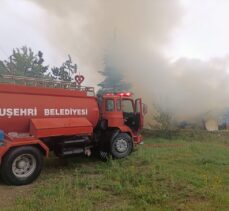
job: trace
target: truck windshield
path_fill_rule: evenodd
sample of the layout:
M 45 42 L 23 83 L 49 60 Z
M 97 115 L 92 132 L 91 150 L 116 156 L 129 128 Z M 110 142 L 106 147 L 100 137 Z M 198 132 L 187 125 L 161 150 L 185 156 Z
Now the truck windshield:
M 134 111 L 133 104 L 131 100 L 124 99 L 123 101 L 122 99 L 122 111 L 125 113 L 134 113 Z

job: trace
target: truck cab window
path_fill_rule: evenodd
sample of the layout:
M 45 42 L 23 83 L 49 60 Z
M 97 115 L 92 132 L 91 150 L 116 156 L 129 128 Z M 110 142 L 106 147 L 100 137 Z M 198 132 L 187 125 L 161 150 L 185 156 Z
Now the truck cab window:
M 109 99 L 107 100 L 106 101 L 106 111 L 110 111 L 108 112 L 114 111 L 114 106 L 115 108 L 114 104 L 114 100 Z
M 138 103 L 136 103 L 135 107 L 136 105 L 136 113 L 140 113 L 141 111 L 140 104 Z
M 125 113 L 134 113 L 134 110 L 133 105 L 131 100 L 123 100 L 122 103 L 122 111 Z
M 134 122 L 134 110 L 132 101 L 127 99 L 123 99 L 122 102 L 122 106 L 123 116 L 125 124 L 131 128 L 133 128 Z

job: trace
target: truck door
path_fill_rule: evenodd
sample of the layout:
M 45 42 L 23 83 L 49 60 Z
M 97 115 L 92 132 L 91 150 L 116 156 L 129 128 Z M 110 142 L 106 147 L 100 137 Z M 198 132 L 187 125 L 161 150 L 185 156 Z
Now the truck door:
M 138 99 L 136 99 L 135 102 L 135 110 L 136 120 L 136 124 L 137 128 L 135 129 L 140 130 L 144 127 L 143 126 L 144 118 L 143 120 L 144 116 L 143 118 L 143 112 L 142 99 L 140 98 Z
M 135 103 L 132 99 L 128 98 L 123 98 L 121 104 L 121 108 L 122 108 L 124 124 L 128 126 L 131 130 L 136 131 L 137 131 L 137 127 L 138 127 L 136 123 L 135 107 Z

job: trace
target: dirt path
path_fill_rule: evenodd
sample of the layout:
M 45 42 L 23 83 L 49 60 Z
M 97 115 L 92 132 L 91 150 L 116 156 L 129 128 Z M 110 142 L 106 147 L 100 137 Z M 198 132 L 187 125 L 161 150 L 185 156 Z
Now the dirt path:
M 141 146 L 148 147 L 162 148 L 164 147 L 171 148 L 175 147 L 174 148 L 184 147 L 187 145 L 183 144 L 176 144 L 173 143 L 169 144 L 145 144 Z M 219 144 L 215 144 L 215 145 L 223 147 L 229 147 L 229 144 L 217 143 Z
M 13 204 L 14 204 L 15 200 L 20 196 L 27 196 L 32 192 L 34 185 L 34 184 L 29 185 L 25 186 L 16 187 L 14 186 L 9 186 L 5 185 L 0 179 L 0 196 L 1 200 L 0 201 L 0 211 L 2 207 L 3 208 L 6 208 Z
M 170 147 L 175 147 L 175 148 L 179 147 L 183 147 L 186 145 L 184 144 L 145 144 L 142 146 L 147 147 L 153 147 L 157 148 Z
M 33 192 L 38 185 L 39 187 L 39 185 L 42 180 L 41 178 L 41 174 L 38 179 L 31 184 L 30 185 L 22 186 L 8 186 L 4 184 L 0 177 L 0 210 L 3 208 L 9 208 L 7 207 L 12 206 L 15 204 L 15 200 L 20 197 L 30 197 Z M 60 169 L 65 167 L 68 161 L 67 159 L 59 159 L 55 157 L 50 157 L 49 159 L 45 159 L 45 163 L 43 171 L 44 175 L 57 175 Z

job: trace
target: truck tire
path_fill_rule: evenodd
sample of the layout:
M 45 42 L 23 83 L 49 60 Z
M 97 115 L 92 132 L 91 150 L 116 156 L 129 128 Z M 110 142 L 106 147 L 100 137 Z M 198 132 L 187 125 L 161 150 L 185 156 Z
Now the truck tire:
M 128 134 L 124 133 L 121 133 L 115 137 L 111 142 L 110 149 L 111 154 L 113 158 L 119 159 L 127 157 L 132 151 L 133 149 L 133 143 L 132 139 Z
M 31 146 L 23 146 L 21 147 L 15 148 L 10 150 L 3 159 L 2 161 L 1 168 L 1 176 L 4 182 L 9 185 L 16 185 L 16 186 L 29 184 L 33 182 L 39 175 L 42 169 L 43 165 L 43 156 L 40 151 L 40 150 L 35 147 Z

